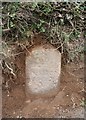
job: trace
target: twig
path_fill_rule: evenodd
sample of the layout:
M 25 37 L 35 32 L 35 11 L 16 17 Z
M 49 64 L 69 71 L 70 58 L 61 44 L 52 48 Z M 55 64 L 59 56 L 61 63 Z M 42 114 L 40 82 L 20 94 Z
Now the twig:
M 10 71 L 12 75 L 13 73 L 13 76 L 16 76 L 15 73 L 14 73 L 12 68 L 10 67 L 9 66 L 5 61 L 6 68 L 7 67 Z
M 19 44 L 24 47 L 29 54 L 31 54 L 29 50 L 28 50 L 24 44 Z
M 74 100 L 73 93 L 71 96 L 71 100 L 73 103 L 73 108 L 75 108 L 75 104 L 76 105 Z
M 62 46 L 66 43 L 64 42 L 62 43 L 61 44 L 61 45 L 54 50 L 57 50 L 62 47 L 64 47 Z
M 8 29 L 2 29 L 3 33 L 4 32 L 10 31 L 10 28 L 6 28 Z

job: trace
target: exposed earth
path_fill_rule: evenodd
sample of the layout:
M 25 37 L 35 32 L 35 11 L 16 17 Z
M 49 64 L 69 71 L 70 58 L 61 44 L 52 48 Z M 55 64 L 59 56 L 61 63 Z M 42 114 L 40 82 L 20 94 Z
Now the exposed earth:
M 5 118 L 23 118 L 21 117 L 30 118 L 84 118 L 84 109 L 83 105 L 84 95 L 84 63 L 82 59 L 82 62 L 76 62 L 75 60 L 75 63 L 71 62 L 69 64 L 65 64 L 65 66 L 62 61 L 61 72 L 61 76 L 60 80 L 59 91 L 57 91 L 57 94 L 56 94 L 51 97 L 38 97 L 29 95 L 27 98 L 26 91 L 26 81 L 25 62 L 25 56 L 27 55 L 21 52 L 21 54 L 20 54 L 15 57 L 14 64 L 16 65 L 15 69 L 16 73 L 15 72 L 16 76 L 12 76 L 12 73 L 10 76 L 7 74 L 3 74 L 3 78 L 2 100 L 2 117 Z M 35 37 L 36 42 L 37 44 L 37 40 Z M 40 40 L 42 41 L 41 38 Z M 18 48 L 19 50 L 19 47 Z
M 4 118 L 23 118 L 21 117 L 30 118 L 84 118 L 84 107 L 82 106 L 82 102 L 84 98 L 84 64 L 81 62 L 76 64 L 72 63 L 62 66 L 61 76 L 60 83 L 60 87 L 59 91 L 55 96 L 51 97 L 41 98 L 37 98 L 29 96 L 29 98 L 27 99 L 25 91 L 26 87 L 25 89 L 24 73 L 22 73 L 22 69 L 23 71 L 25 64 L 21 65 L 21 61 L 20 63 L 21 58 L 19 56 L 19 60 L 16 61 L 19 63 L 17 63 L 21 71 L 19 74 L 17 79 L 11 82 L 9 86 L 11 86 L 11 87 L 7 89 L 3 88 L 3 93 L 2 97 L 3 101 L 2 108 L 3 108 L 2 115 Z

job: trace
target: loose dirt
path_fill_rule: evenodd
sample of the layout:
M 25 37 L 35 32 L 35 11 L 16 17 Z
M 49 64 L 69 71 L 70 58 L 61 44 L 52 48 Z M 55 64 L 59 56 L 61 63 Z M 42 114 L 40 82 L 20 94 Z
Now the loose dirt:
M 83 91 L 84 83 L 84 66 L 82 62 L 75 64 L 71 63 L 64 66 L 62 66 L 61 76 L 60 85 L 60 89 L 56 96 L 45 98 L 38 98 L 32 97 L 34 98 L 29 97 L 27 100 L 25 92 L 25 86 L 24 75 L 23 70 L 25 66 L 24 63 L 22 66 L 20 59 L 21 61 L 21 57 L 18 61 L 17 59 L 17 63 L 19 67 L 20 69 L 21 67 L 21 72 L 19 72 L 18 78 L 12 83 L 10 84 L 11 88 L 9 90 L 7 89 L 3 89 L 2 100 L 3 98 L 3 107 L 2 116 L 5 118 L 19 118 L 23 117 L 28 118 L 65 118 L 83 118 L 84 116 L 84 107 L 81 106 L 81 103 L 83 99 L 84 95 L 84 89 Z M 22 76 L 23 74 L 23 78 Z
M 11 76 L 11 78 L 8 77 L 8 74 L 3 75 L 4 78 L 2 82 L 3 82 L 2 97 L 2 116 L 5 118 L 23 118 L 21 117 L 30 118 L 83 118 L 84 116 L 84 108 L 81 104 L 84 98 L 84 62 L 77 62 L 77 64 L 73 63 L 65 64 L 67 65 L 62 65 L 61 71 L 60 88 L 56 95 L 55 95 L 51 97 L 42 98 L 40 97 L 35 97 L 29 96 L 27 99 L 26 94 L 26 87 L 25 82 L 26 84 L 25 73 L 25 54 L 22 53 L 22 56 L 21 54 L 15 57 L 15 63 L 17 67 L 15 70 L 16 70 L 16 76 L 15 78 Z M 37 38 L 35 38 L 35 40 L 36 44 L 39 37 Z M 39 41 L 45 41 L 43 40 L 39 39 L 41 40 Z M 19 50 L 19 47 L 18 48 Z

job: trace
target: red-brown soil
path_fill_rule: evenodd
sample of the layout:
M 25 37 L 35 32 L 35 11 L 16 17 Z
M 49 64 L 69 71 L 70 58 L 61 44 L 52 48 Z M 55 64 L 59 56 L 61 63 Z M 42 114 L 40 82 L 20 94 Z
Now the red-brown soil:
M 22 57 L 20 59 L 20 56 L 18 60 L 17 58 L 17 64 L 20 70 L 18 73 L 18 76 L 16 80 L 13 81 L 15 82 L 10 82 L 10 86 L 12 86 L 8 89 L 3 89 L 3 92 L 2 97 L 3 101 L 2 108 L 3 108 L 2 115 L 4 118 L 17 118 L 21 117 L 30 118 L 36 118 L 40 117 L 47 118 L 61 118 L 61 117 L 65 118 L 74 117 L 72 118 L 79 117 L 84 117 L 84 109 L 81 105 L 81 103 L 84 97 L 84 89 L 83 91 L 84 85 L 84 67 L 83 63 L 76 63 L 78 64 L 71 63 L 64 66 L 62 66 L 60 85 L 60 89 L 56 96 L 55 96 L 48 98 L 31 98 L 31 97 L 27 99 L 26 97 L 25 90 L 25 76 L 24 69 L 25 65 L 23 60 L 21 65 L 21 61 Z M 6 79 L 5 77 L 4 79 Z
M 2 117 L 7 118 L 17 118 L 21 117 L 30 118 L 51 118 L 49 117 L 54 118 L 80 118 L 84 117 L 84 108 L 81 104 L 84 98 L 84 64 L 83 62 L 71 63 L 64 65 L 64 66 L 62 65 L 61 75 L 60 84 L 60 88 L 56 95 L 52 97 L 44 98 L 29 97 L 29 98 L 26 97 L 25 72 L 25 54 L 23 53 L 17 56 L 16 56 L 14 64 L 15 63 L 17 67 L 15 70 L 16 72 L 16 77 L 12 77 L 11 75 L 10 79 L 7 74 L 3 75 L 3 79 L 4 78 L 2 82 L 3 82 L 2 97 Z M 36 42 L 37 44 L 37 40 L 38 40 L 37 38 Z M 17 51 L 19 51 L 18 49 Z

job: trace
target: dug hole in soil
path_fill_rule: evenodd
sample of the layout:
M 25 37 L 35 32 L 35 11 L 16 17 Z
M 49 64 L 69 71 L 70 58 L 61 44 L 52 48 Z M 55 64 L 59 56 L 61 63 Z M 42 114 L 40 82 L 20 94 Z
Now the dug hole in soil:
M 84 118 L 84 107 L 81 106 L 81 103 L 83 99 L 84 95 L 84 89 L 83 91 L 84 85 L 84 66 L 83 62 L 78 63 L 76 64 L 72 63 L 62 66 L 61 71 L 60 86 L 59 86 L 60 88 L 56 95 L 55 95 L 51 97 L 43 97 L 45 98 L 39 97 L 37 98 L 29 96 L 28 100 L 26 96 L 25 83 L 25 58 L 25 54 L 21 54 L 16 57 L 16 61 L 15 63 L 17 66 L 18 67 L 17 78 L 12 79 L 12 81 L 8 83 L 9 85 L 9 87 L 7 88 L 3 87 L 2 96 L 2 102 L 3 100 L 2 107 L 2 117 L 5 118 L 23 118 L 21 117 L 30 118 Z M 7 79 L 5 75 L 3 79 Z

